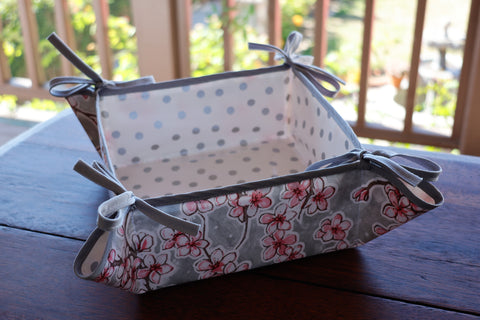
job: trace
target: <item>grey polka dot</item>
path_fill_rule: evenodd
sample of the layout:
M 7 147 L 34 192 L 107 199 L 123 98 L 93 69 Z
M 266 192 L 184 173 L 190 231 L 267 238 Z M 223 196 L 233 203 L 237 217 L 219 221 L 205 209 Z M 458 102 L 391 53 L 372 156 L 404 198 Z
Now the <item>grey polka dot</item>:
M 217 175 L 211 174 L 213 175 L 211 175 L 207 178 L 212 181 L 217 179 Z
M 197 128 L 193 128 L 192 131 L 193 134 L 198 134 L 200 131 L 200 129 L 196 127 Z
M 159 145 L 157 144 L 155 144 L 151 146 L 151 150 L 155 150 L 159 149 Z
M 232 106 L 231 106 L 227 108 L 227 113 L 230 115 L 234 114 L 235 110 L 236 109 Z
M 103 118 L 108 118 L 109 117 L 109 113 L 107 111 L 103 111 L 102 110 L 101 115 Z
M 211 129 L 213 132 L 218 132 L 220 128 L 219 127 L 218 125 L 213 125 Z
M 298 160 L 298 158 L 296 157 L 292 157 L 289 159 L 293 162 L 299 161 Z
M 309 101 L 307 97 L 305 99 L 305 105 L 307 105 L 308 107 Z
M 306 121 L 304 120 L 302 123 L 302 128 L 305 129 L 306 125 Z
M 247 162 L 251 161 L 251 158 L 249 157 L 244 157 L 242 160 L 245 162 Z
M 163 164 L 164 163 L 166 163 L 170 162 L 170 159 L 169 158 L 166 158 L 162 159 Z
M 126 149 L 124 148 L 119 148 L 117 151 L 119 155 L 125 155 L 126 153 Z
M 268 115 L 270 111 L 268 108 L 263 108 L 262 111 L 263 116 L 264 115 Z
M 245 180 L 238 180 L 237 183 L 240 184 L 245 183 Z
M 324 134 L 324 129 L 321 129 L 319 133 L 320 138 L 323 138 Z
M 143 134 L 142 132 L 138 132 L 135 134 L 135 138 L 138 140 L 142 140 L 143 138 Z
M 120 94 L 118 97 L 120 101 L 122 101 L 126 100 L 126 95 L 124 94 Z
M 165 103 L 169 103 L 171 101 L 171 97 L 168 95 L 167 95 L 163 97 L 163 102 Z
M 112 137 L 116 139 L 120 137 L 120 132 L 118 131 L 113 131 L 112 133 Z
M 188 161 L 191 163 L 196 163 L 199 161 L 196 159 L 192 159 Z
M 319 107 L 317 109 L 317 116 L 319 117 L 321 113 L 321 111 Z
M 157 120 L 157 121 L 154 122 L 154 127 L 157 129 L 161 129 L 163 126 L 162 122 Z
M 322 160 L 326 159 L 326 155 L 325 152 L 322 152 L 321 157 Z
M 157 177 L 153 180 L 158 183 L 159 183 L 163 181 L 163 178 L 161 177 Z
M 180 135 L 178 134 L 176 134 L 172 136 L 172 140 L 177 141 L 180 139 Z
M 265 93 L 269 95 L 273 93 L 273 91 L 274 91 L 272 87 L 268 87 L 265 89 Z
M 239 85 L 239 89 L 243 91 L 247 89 L 247 84 L 244 82 Z
M 280 113 L 278 114 L 277 114 L 275 118 L 277 118 L 275 119 L 279 121 L 283 120 L 284 116 L 284 115 Z
M 260 127 L 257 126 L 253 128 L 252 131 L 255 132 L 259 132 L 260 131 Z
M 188 86 L 183 86 L 182 89 L 183 92 L 188 92 L 190 90 L 190 86 L 186 85 Z
M 272 148 L 272 151 L 275 153 L 279 153 L 280 151 L 280 149 L 275 147 L 276 148 Z
M 217 89 L 215 93 L 216 96 L 222 96 L 224 93 L 225 92 L 221 89 Z
M 314 127 L 311 127 L 310 131 L 310 135 L 313 135 L 314 133 L 314 129 L 315 131 Z
M 217 155 L 214 153 L 210 153 L 212 154 L 208 154 L 208 157 L 214 157 Z
M 287 94 L 286 99 L 287 103 L 290 99 L 290 94 Z
M 176 180 L 172 182 L 172 185 L 177 186 L 181 184 L 181 181 L 177 180 Z
M 184 111 L 179 111 L 178 114 L 178 118 L 181 119 L 185 119 L 186 117 L 186 112 Z
M 327 113 L 327 117 L 329 120 L 332 116 L 330 112 Z
M 345 140 L 345 149 L 348 150 L 349 150 L 349 141 L 347 140 Z
M 174 166 L 172 166 L 171 169 L 173 171 L 179 171 L 180 167 L 181 166 L 176 165 Z
M 298 127 L 298 121 L 299 120 L 295 119 L 294 126 L 297 127 Z
M 134 185 L 132 188 L 135 190 L 141 189 L 142 186 L 138 184 Z
M 137 112 L 133 111 L 129 113 L 129 118 L 133 120 L 137 119 L 138 117 L 138 116 Z
M 135 158 L 134 156 L 131 160 L 132 163 L 136 163 L 140 162 L 140 159 L 137 155 Z
M 197 97 L 199 98 L 203 98 L 205 96 L 205 92 L 203 90 L 199 90 L 197 93 Z
M 281 130 L 277 132 L 277 136 L 283 136 L 284 135 L 284 131 L 282 130 Z
M 146 167 L 142 170 L 146 173 L 147 173 L 151 172 L 152 168 L 150 167 Z
M 300 96 L 297 96 L 297 103 L 300 104 L 301 104 L 301 100 Z
M 122 181 L 124 181 L 128 180 L 129 177 L 127 176 L 123 176 L 119 179 Z
M 197 170 L 197 174 L 203 174 L 207 171 L 205 169 L 201 168 Z
M 240 129 L 239 127 L 236 127 L 232 128 L 232 130 L 233 133 L 237 133 L 241 130 Z
M 197 145 L 197 149 L 200 150 L 204 149 L 205 148 L 205 144 L 203 143 L 198 143 Z
M 290 78 L 288 77 L 287 76 L 284 80 L 284 84 L 288 84 L 290 82 Z
M 233 176 L 237 174 L 237 171 L 235 170 L 232 170 L 228 171 L 228 174 L 231 176 Z
M 225 144 L 225 140 L 223 139 L 221 139 L 217 141 L 217 145 L 220 146 L 226 145 Z
M 149 92 L 142 92 L 141 97 L 143 100 L 148 100 L 150 96 Z
M 245 140 L 241 140 L 240 142 L 240 146 L 244 147 L 248 145 L 248 142 Z
M 255 167 L 251 170 L 256 173 L 257 173 L 261 171 L 261 168 L 257 167 Z
M 206 106 L 203 108 L 203 112 L 206 114 L 210 114 L 212 111 L 212 110 L 211 106 Z
M 260 148 L 258 147 L 252 147 L 251 150 L 254 151 L 259 151 Z
M 278 163 L 274 161 L 270 161 L 269 164 L 272 166 L 277 166 L 278 164 Z
M 189 187 L 193 187 L 191 188 L 196 187 L 198 186 L 198 183 L 196 182 L 191 182 L 190 184 L 189 182 Z
M 332 141 L 333 136 L 332 132 L 329 132 L 328 136 L 328 140 L 331 141 Z
M 315 158 L 316 156 L 316 150 L 314 149 L 312 149 L 312 153 Z
M 295 143 L 293 142 L 289 143 L 288 146 L 292 148 L 295 147 Z
M 180 150 L 180 155 L 183 156 L 187 156 L 188 154 L 188 150 L 187 149 L 184 149 Z
M 247 101 L 247 105 L 249 106 L 253 106 L 255 104 L 255 100 L 254 99 L 250 99 Z
M 290 170 L 290 173 L 295 174 L 293 173 L 298 173 L 298 171 L 294 169 Z
M 217 164 L 221 164 L 225 161 L 222 159 L 218 159 L 214 161 L 216 162 L 215 163 Z

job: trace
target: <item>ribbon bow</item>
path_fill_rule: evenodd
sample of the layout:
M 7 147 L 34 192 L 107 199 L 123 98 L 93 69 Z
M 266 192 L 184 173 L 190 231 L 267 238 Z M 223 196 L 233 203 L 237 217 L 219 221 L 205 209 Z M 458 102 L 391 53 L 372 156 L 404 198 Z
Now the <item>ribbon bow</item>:
M 62 97 L 68 97 L 75 94 L 86 92 L 92 93 L 103 87 L 113 87 L 124 88 L 154 82 L 154 78 L 150 76 L 141 78 L 131 81 L 110 81 L 104 79 L 89 66 L 81 60 L 81 58 L 77 55 L 54 33 L 52 33 L 47 38 L 55 48 L 79 70 L 89 78 L 87 78 L 68 76 L 62 77 L 57 77 L 51 80 L 49 84 L 49 91 L 53 96 Z M 65 88 L 65 85 L 68 85 L 72 87 Z
M 380 169 L 387 178 L 392 180 L 399 179 L 404 181 L 414 187 L 418 186 L 423 180 L 430 181 L 436 181 L 442 170 L 440 166 L 434 162 L 424 158 L 408 155 L 395 153 L 384 150 L 377 150 L 372 152 L 365 150 L 357 149 L 338 157 L 317 162 L 308 167 L 307 171 L 314 170 L 327 167 L 331 167 L 348 162 L 360 160 L 371 168 L 376 169 Z M 391 158 L 402 158 L 421 167 L 418 168 L 398 163 Z
M 340 89 L 340 84 L 345 84 L 344 81 L 328 72 L 316 66 L 312 65 L 313 61 L 313 57 L 311 56 L 299 55 L 295 53 L 299 46 L 303 38 L 303 37 L 299 32 L 293 31 L 287 38 L 285 45 L 283 50 L 270 44 L 249 43 L 249 49 L 254 50 L 260 50 L 264 51 L 275 52 L 275 59 L 278 60 L 283 59 L 292 69 L 297 76 L 301 74 L 307 78 L 324 96 L 333 97 L 337 94 Z M 321 83 L 325 82 L 332 86 L 335 90 L 328 89 Z
M 115 212 L 130 205 L 134 205 L 141 212 L 153 220 L 163 225 L 187 234 L 197 235 L 200 225 L 171 215 L 149 204 L 144 200 L 135 196 L 131 191 L 127 191 L 123 185 L 117 180 L 109 170 L 104 167 L 101 163 L 94 161 L 92 167 L 80 159 L 74 167 L 74 170 L 91 181 L 114 192 L 116 196 L 106 201 L 99 206 L 97 224 L 100 229 L 107 230 L 111 230 L 119 226 L 123 221 L 123 214 L 119 214 L 112 218 Z

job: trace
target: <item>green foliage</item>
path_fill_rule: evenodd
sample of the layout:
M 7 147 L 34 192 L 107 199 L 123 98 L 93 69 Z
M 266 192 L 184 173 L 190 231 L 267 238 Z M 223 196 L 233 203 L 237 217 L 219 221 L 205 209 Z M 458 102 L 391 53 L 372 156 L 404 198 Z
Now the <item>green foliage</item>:
M 454 117 L 455 109 L 456 107 L 457 93 L 459 82 L 455 79 L 450 80 L 441 80 L 429 83 L 422 87 L 418 87 L 416 91 L 416 95 L 430 95 L 432 99 L 426 99 L 423 103 L 416 106 L 415 111 L 423 111 L 430 107 L 430 113 L 435 116 L 440 116 L 445 118 Z

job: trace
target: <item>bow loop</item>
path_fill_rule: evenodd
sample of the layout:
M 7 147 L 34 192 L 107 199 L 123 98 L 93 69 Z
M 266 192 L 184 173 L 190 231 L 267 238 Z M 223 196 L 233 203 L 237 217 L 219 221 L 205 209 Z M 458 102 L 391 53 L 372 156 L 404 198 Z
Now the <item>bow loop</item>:
M 153 220 L 163 225 L 178 231 L 192 235 L 197 235 L 200 225 L 171 215 L 149 204 L 144 200 L 135 196 L 123 186 L 105 166 L 100 163 L 95 161 L 92 166 L 89 165 L 80 159 L 74 167 L 74 170 L 91 181 L 114 192 L 117 196 L 101 204 L 99 208 L 98 225 L 102 230 L 110 230 L 118 226 L 124 217 L 120 215 L 114 219 L 109 216 L 113 209 L 118 210 L 122 207 L 134 204 L 138 210 Z M 110 214 L 105 214 L 106 211 Z
M 295 53 L 299 47 L 303 37 L 299 32 L 294 31 L 288 36 L 283 50 L 272 45 L 253 43 L 249 43 L 249 49 L 254 50 L 258 50 L 274 52 L 276 60 L 285 60 L 285 64 L 289 64 L 295 74 L 305 76 L 322 95 L 329 97 L 333 97 L 340 91 L 340 84 L 345 84 L 344 81 L 328 72 L 318 67 L 313 65 L 313 56 L 301 55 Z M 323 84 L 328 84 L 327 87 Z M 329 87 L 333 87 L 333 90 Z

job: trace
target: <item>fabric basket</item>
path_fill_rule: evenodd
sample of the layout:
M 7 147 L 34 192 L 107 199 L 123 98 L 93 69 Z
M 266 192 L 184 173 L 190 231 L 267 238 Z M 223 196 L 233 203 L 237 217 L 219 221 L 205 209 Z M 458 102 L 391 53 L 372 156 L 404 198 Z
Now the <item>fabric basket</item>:
M 284 51 L 270 45 L 250 44 L 250 48 L 275 52 L 286 63 L 272 67 L 157 83 L 150 77 L 127 82 L 106 81 L 85 64 L 53 33 L 48 40 L 88 78 L 61 77 L 51 80 L 51 94 L 66 98 L 104 161 L 90 165 L 80 160 L 75 166 L 76 171 L 112 192 L 112 198 L 99 205 L 97 227 L 82 247 L 73 265 L 77 276 L 138 293 L 328 252 L 359 246 L 442 204 L 442 194 L 431 184 L 441 172 L 440 167 L 427 159 L 365 150 L 350 127 L 323 97 L 332 97 L 339 90 L 341 80 L 311 64 L 311 58 L 294 54 L 302 37 L 296 31 L 288 37 Z

